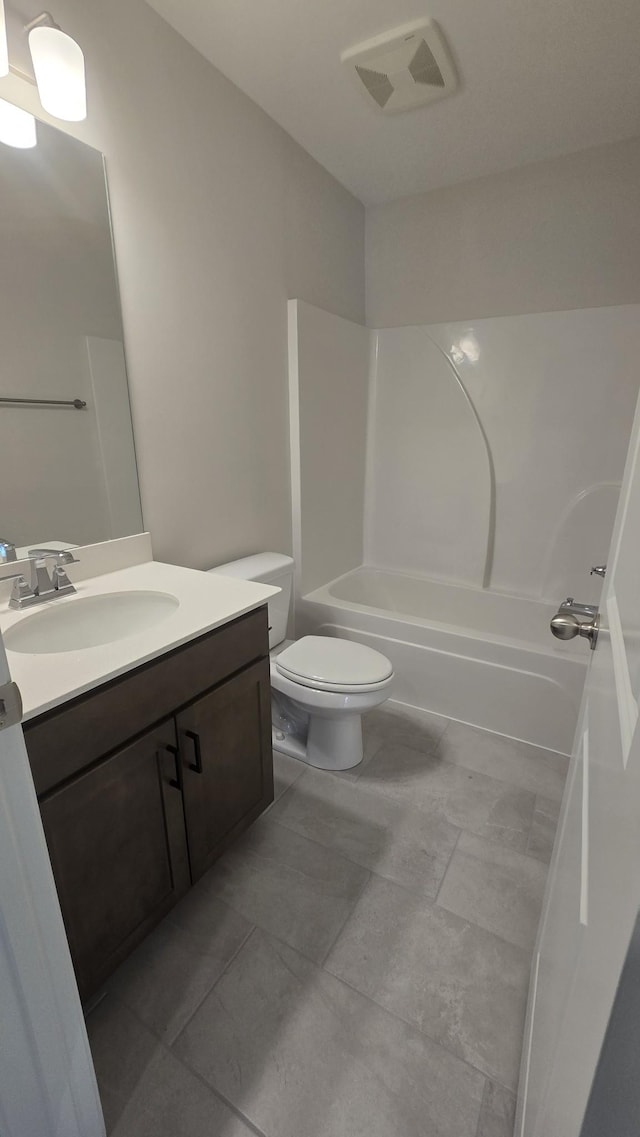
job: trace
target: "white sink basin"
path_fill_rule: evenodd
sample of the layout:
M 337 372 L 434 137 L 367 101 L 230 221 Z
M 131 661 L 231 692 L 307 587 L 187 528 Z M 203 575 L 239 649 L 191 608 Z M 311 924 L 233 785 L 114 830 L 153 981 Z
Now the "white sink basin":
M 143 631 L 163 621 L 179 608 L 179 600 L 171 594 L 153 591 L 130 591 L 62 601 L 49 601 L 50 606 L 27 617 L 7 629 L 3 636 L 6 648 L 13 652 L 33 654 L 70 652 L 98 646 L 124 639 Z

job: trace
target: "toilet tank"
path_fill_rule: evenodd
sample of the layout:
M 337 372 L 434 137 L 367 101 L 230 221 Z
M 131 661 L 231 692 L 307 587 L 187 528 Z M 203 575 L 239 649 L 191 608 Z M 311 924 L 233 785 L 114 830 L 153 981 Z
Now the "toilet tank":
M 292 592 L 294 563 L 293 559 L 287 555 L 270 552 L 264 552 L 229 562 L 216 566 L 208 571 L 247 580 L 270 584 L 282 590 L 268 601 L 269 631 L 269 642 L 270 650 L 285 640 Z

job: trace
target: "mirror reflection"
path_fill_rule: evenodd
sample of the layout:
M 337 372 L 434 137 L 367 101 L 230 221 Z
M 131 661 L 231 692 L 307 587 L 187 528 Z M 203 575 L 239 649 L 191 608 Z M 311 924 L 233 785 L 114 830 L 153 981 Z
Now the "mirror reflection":
M 46 124 L 38 123 L 38 145 L 29 151 L 0 146 L 0 537 L 22 547 L 37 544 L 86 544 L 142 531 L 142 522 L 123 343 L 123 336 L 103 158 L 97 151 Z

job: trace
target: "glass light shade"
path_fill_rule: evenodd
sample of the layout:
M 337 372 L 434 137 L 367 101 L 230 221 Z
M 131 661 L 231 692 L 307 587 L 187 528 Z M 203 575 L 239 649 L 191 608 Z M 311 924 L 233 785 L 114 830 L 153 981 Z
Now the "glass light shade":
M 36 131 L 36 124 L 34 116 L 12 104 L 0 98 L 0 141 L 6 144 L 17 148 L 24 149 L 35 147 L 37 142 Z
M 6 20 L 4 5 L 4 0 L 0 0 L 0 78 L 9 74 L 8 46 Z
M 54 117 L 67 121 L 80 121 L 86 119 L 86 95 L 84 58 L 81 48 L 72 38 L 58 28 L 47 26 L 38 26 L 29 31 L 29 44 L 40 100 L 44 109 Z

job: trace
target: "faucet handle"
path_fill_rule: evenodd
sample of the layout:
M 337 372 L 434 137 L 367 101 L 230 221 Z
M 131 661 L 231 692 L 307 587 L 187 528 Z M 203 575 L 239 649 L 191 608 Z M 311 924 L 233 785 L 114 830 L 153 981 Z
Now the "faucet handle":
M 58 564 L 53 568 L 52 580 L 55 591 L 59 594 L 67 592 L 76 592 L 75 587 L 70 580 L 63 565 Z M 71 557 L 71 560 L 64 563 L 80 563 L 77 559 Z
M 32 597 L 34 594 L 32 589 L 26 579 L 21 573 L 13 574 L 15 578 L 11 596 L 10 603 L 14 601 L 19 604 L 19 602 Z
M 19 608 L 23 607 L 25 602 L 33 599 L 34 595 L 34 591 L 22 573 L 16 572 L 17 573 L 5 574 L 0 578 L 0 582 L 13 579 L 14 583 L 9 603 L 9 607 L 14 608 Z
M 590 575 L 596 575 L 602 578 L 605 578 L 607 565 L 598 565 L 592 567 L 590 571 Z

